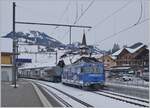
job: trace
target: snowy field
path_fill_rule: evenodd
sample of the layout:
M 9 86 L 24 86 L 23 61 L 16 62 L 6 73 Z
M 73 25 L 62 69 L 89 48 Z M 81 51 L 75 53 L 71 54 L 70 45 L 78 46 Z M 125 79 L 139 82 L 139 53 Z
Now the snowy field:
M 67 86 L 60 83 L 54 83 L 42 81 L 38 81 L 34 80 L 34 81 L 42 86 L 44 87 L 42 88 L 46 88 L 56 94 L 61 98 L 65 100 L 74 107 L 86 107 L 81 104 L 75 101 L 69 97 L 58 91 L 50 87 L 46 86 L 47 85 L 54 87 L 70 95 L 75 97 L 76 98 L 81 100 L 97 108 L 141 108 L 141 106 L 139 106 L 132 104 L 117 100 L 107 97 L 93 93 L 93 92 L 81 90 L 80 89 Z

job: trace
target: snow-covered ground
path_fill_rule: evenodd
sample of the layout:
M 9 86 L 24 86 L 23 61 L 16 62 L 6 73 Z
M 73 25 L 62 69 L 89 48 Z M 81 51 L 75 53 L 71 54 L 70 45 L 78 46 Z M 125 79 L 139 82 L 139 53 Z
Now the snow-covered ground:
M 53 92 L 68 102 L 74 107 L 84 107 L 81 104 L 77 103 L 68 97 L 54 89 L 44 85 L 45 84 L 46 84 L 61 90 L 81 100 L 97 108 L 140 108 L 140 106 L 135 105 L 128 103 L 113 99 L 112 99 L 108 97 L 102 96 L 97 94 L 91 93 L 93 92 L 86 91 L 71 87 L 63 85 L 64 84 L 59 83 L 55 83 L 40 81 L 34 81 L 39 84 L 40 84 Z

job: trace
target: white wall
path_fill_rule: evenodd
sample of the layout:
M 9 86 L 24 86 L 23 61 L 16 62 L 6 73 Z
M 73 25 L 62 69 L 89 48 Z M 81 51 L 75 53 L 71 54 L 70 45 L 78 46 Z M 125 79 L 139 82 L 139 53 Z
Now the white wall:
M 4 81 L 12 81 L 12 76 L 13 78 L 12 74 L 13 75 L 12 71 L 12 67 L 1 67 L 1 80 Z

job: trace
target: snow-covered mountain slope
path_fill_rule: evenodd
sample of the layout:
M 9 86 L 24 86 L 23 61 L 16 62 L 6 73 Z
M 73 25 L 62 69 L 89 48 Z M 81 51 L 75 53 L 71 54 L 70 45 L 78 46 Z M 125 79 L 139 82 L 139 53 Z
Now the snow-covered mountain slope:
M 30 44 L 36 44 L 45 46 L 53 48 L 60 48 L 64 47 L 63 48 L 66 46 L 64 44 L 48 35 L 43 32 L 35 31 L 31 30 L 33 31 L 26 32 L 28 33 L 20 32 L 16 32 L 16 36 L 20 42 L 22 42 Z M 3 37 L 8 38 L 13 38 L 13 32 L 8 33 L 5 37 L 4 35 Z

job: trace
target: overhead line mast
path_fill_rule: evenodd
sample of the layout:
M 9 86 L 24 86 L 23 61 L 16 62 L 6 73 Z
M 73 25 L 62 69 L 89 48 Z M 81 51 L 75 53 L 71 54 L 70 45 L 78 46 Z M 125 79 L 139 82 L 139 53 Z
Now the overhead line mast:
M 13 76 L 14 74 L 13 79 L 14 88 L 18 88 L 16 86 L 16 75 L 18 68 L 17 70 L 17 65 L 16 61 L 18 52 L 17 53 L 18 49 L 17 51 L 18 47 L 17 49 L 18 44 L 17 46 L 18 41 L 16 37 L 15 28 L 15 9 L 16 5 L 14 1 L 13 4 Z
M 19 24 L 24 24 L 37 25 L 45 25 L 49 26 L 47 25 L 52 26 L 58 26 L 69 27 L 70 32 L 69 37 L 69 44 L 71 44 L 71 35 L 72 27 L 77 28 L 93 28 L 90 26 L 76 25 L 62 24 L 54 24 L 44 23 L 30 22 L 23 22 L 17 21 L 14 23 Z

